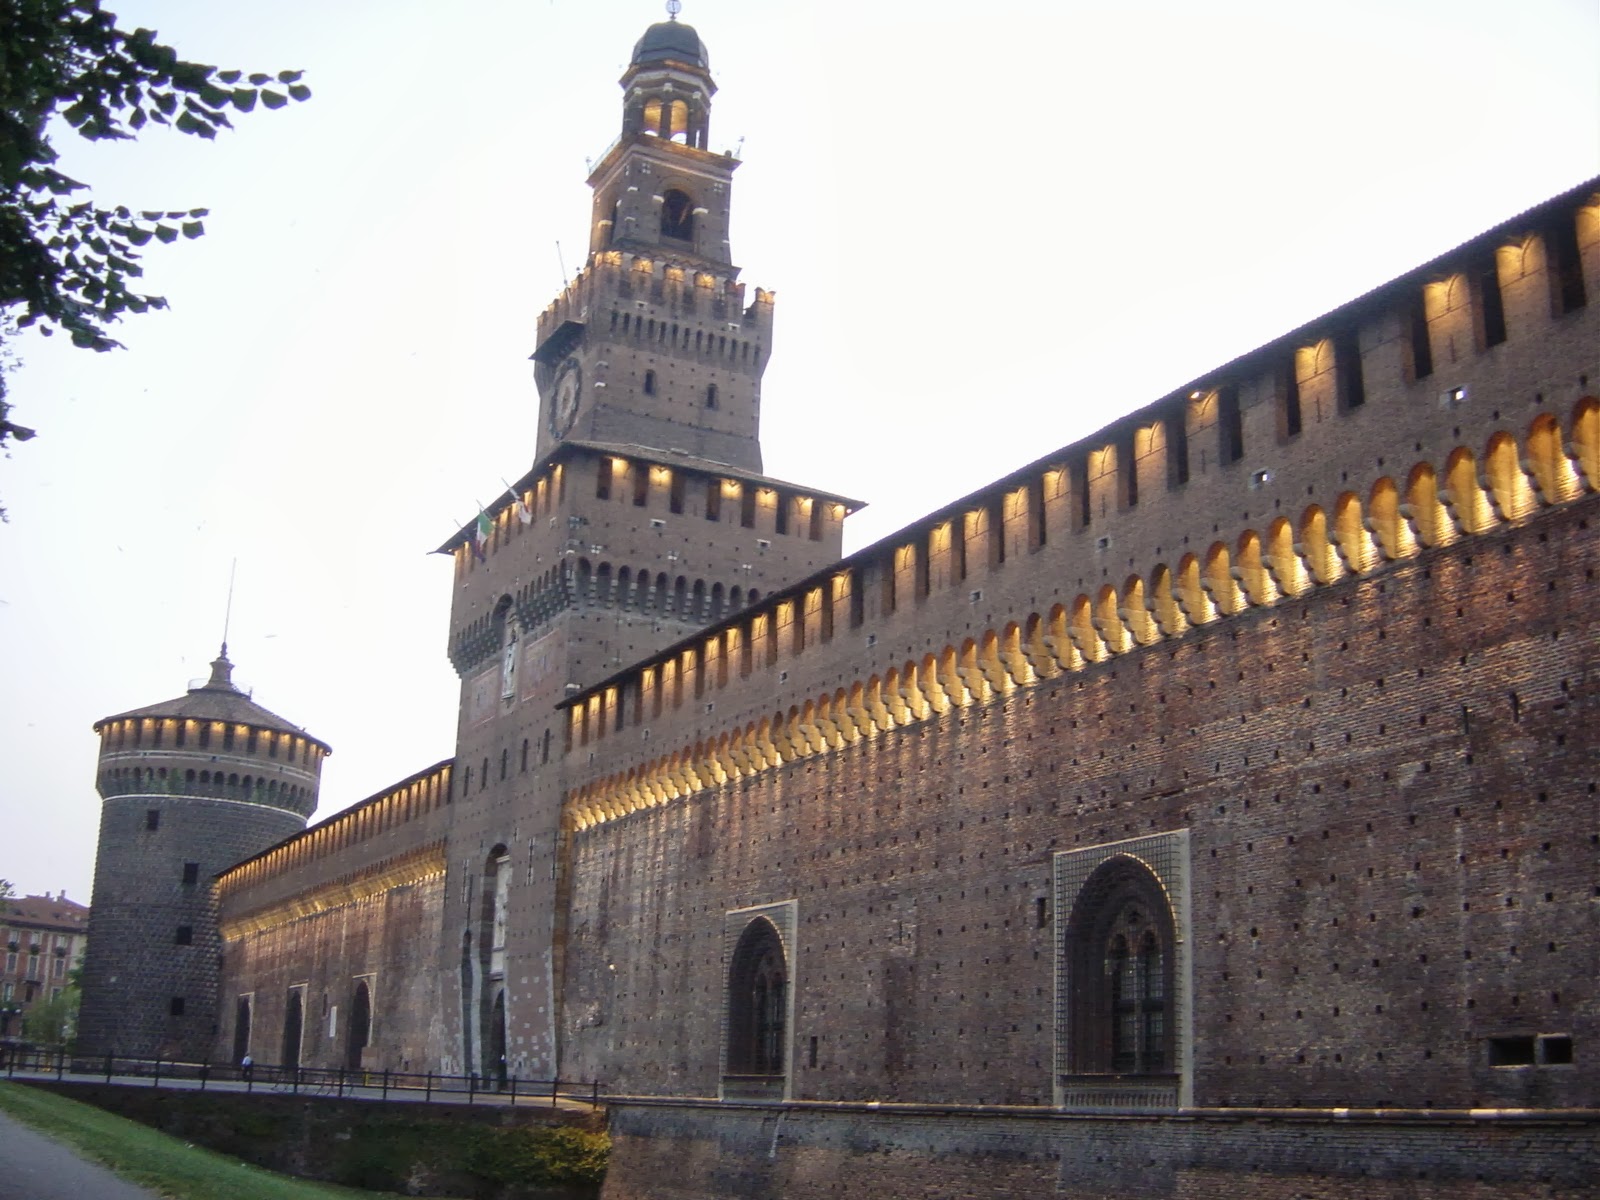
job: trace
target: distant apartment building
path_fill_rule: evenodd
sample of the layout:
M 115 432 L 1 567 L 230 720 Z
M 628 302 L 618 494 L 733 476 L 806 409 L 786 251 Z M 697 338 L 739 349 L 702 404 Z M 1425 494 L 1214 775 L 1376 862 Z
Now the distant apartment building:
M 0 1038 L 20 1038 L 27 1013 L 34 1005 L 56 997 L 68 986 L 68 973 L 81 961 L 87 942 L 88 906 L 69 900 L 63 891 L 60 895 L 13 897 L 0 901 L 0 943 L 4 948 L 3 968 L 0 972 Z

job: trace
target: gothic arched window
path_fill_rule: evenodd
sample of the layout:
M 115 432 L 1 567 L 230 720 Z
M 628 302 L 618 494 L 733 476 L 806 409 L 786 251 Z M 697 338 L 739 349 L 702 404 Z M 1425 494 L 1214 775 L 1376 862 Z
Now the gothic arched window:
M 784 1073 L 787 1036 L 788 975 L 785 953 L 777 930 L 771 921 L 763 917 L 751 921 L 738 941 L 729 975 L 727 1069 L 728 1075 L 755 1076 L 779 1076 Z
M 694 238 L 694 205 L 690 195 L 678 189 L 669 189 L 664 195 L 661 213 L 661 236 L 691 242 Z
M 1064 936 L 1070 979 L 1068 1022 L 1068 1070 L 1073 1074 L 1153 1075 L 1175 1071 L 1173 1012 L 1174 923 L 1165 889 L 1144 865 L 1133 858 L 1119 855 L 1103 863 L 1085 882 L 1074 904 Z

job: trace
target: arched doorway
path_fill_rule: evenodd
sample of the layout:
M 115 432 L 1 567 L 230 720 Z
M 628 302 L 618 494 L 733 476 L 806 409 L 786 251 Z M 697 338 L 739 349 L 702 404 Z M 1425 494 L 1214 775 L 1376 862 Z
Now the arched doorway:
M 503 989 L 497 991 L 492 1007 L 486 1041 L 486 1074 L 495 1080 L 497 1085 L 503 1088 L 507 1082 L 508 1070 L 507 1062 L 506 1013 L 505 993 Z
M 479 990 L 477 995 L 479 1060 L 477 1070 L 485 1080 L 502 1078 L 502 1059 L 505 1053 L 505 986 L 509 899 L 512 873 L 507 848 L 504 844 L 496 844 L 489 853 L 484 864 L 477 936 Z
M 295 988 L 288 993 L 280 1062 L 285 1067 L 295 1069 L 299 1068 L 303 1026 L 303 989 Z
M 241 996 L 237 999 L 233 1051 L 233 1062 L 240 1064 L 249 1052 L 251 1033 L 251 1000 L 249 996 Z
M 365 980 L 357 982 L 351 1002 L 346 1059 L 346 1066 L 352 1070 L 360 1070 L 363 1065 L 363 1053 L 370 1040 L 371 1016 L 370 992 Z
M 472 956 L 472 935 L 469 931 L 463 934 L 460 974 L 462 1015 L 461 1031 L 462 1035 L 462 1072 L 471 1072 L 474 1059 L 474 1009 L 475 977 Z
M 782 1093 L 787 1065 L 788 1017 L 788 979 L 786 955 L 778 931 L 770 919 L 760 917 L 750 922 L 740 937 L 731 964 L 728 983 L 725 1094 L 731 1088 L 743 1095 Z

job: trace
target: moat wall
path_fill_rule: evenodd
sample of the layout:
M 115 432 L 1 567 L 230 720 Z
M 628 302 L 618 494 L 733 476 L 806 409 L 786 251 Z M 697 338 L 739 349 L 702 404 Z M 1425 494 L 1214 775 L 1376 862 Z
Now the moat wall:
M 820 1200 L 862 1195 L 878 1200 L 1017 1200 L 1046 1196 L 1069 1200 L 1554 1200 L 1599 1195 L 1600 1145 L 1595 1121 L 1567 1120 L 1555 1112 L 1508 1120 L 1473 1119 L 1464 1114 L 1196 1113 L 1179 1120 L 1146 1116 L 1084 1117 L 908 1106 L 903 1112 L 854 1106 L 717 1107 L 666 1103 L 620 1103 L 612 1107 L 613 1164 L 601 1200 Z

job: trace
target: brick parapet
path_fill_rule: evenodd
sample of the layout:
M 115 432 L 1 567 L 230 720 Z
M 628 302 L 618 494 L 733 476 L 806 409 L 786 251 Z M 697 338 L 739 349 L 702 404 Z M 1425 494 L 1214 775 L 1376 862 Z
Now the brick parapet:
M 448 807 L 453 803 L 452 760 L 446 760 L 419 772 L 247 858 L 234 862 L 215 882 L 225 921 L 267 908 L 335 879 L 353 879 L 442 836 L 448 825 Z
M 905 668 L 978 636 L 1007 637 L 1008 622 L 1055 621 L 1058 647 L 1040 658 L 1094 657 L 1120 638 L 1142 642 L 1351 573 L 1369 572 L 1429 544 L 1442 544 L 1594 489 L 1600 477 L 1591 378 L 1600 379 L 1596 305 L 1553 316 L 1539 238 L 1521 236 L 1558 218 L 1576 223 L 1592 292 L 1600 292 L 1600 214 L 1590 184 L 1493 232 L 1083 441 L 957 502 L 790 589 L 767 596 L 757 610 L 676 645 L 578 696 L 569 714 L 569 741 L 581 748 L 574 782 L 606 788 L 605 778 L 678 771 L 662 754 L 696 754 L 722 737 L 753 743 L 763 722 L 776 725 L 846 689 L 904 683 Z M 1406 299 L 1436 279 L 1455 280 L 1479 254 L 1513 240 L 1517 268 L 1501 265 L 1509 339 L 1418 382 L 1408 378 L 1394 351 L 1380 376 L 1374 348 L 1395 333 Z M 1193 426 L 1196 405 L 1215 414 L 1230 391 L 1238 401 L 1245 448 L 1277 446 L 1269 455 L 1219 467 L 1197 456 L 1197 428 L 1189 428 L 1188 481 L 1153 480 L 1149 460 L 1167 461 L 1153 441 L 1132 496 L 1117 478 L 1118 445 L 1137 451 L 1140 429 L 1158 440 L 1177 411 Z M 1254 415 L 1248 392 L 1283 391 L 1273 365 L 1301 357 L 1303 431 L 1288 439 L 1264 432 L 1273 405 Z M 1350 327 L 1373 331 L 1364 346 L 1365 402 L 1339 409 L 1332 372 L 1315 361 Z M 658 713 L 647 689 L 679 689 L 676 677 L 690 678 L 693 694 Z M 735 658 L 763 639 L 746 674 Z M 951 669 L 986 672 L 992 664 L 964 663 Z M 1112 468 L 1094 475 L 1096 456 L 1111 458 Z M 1309 416 L 1326 399 L 1325 420 Z M 955 692 L 969 679 L 939 684 Z

